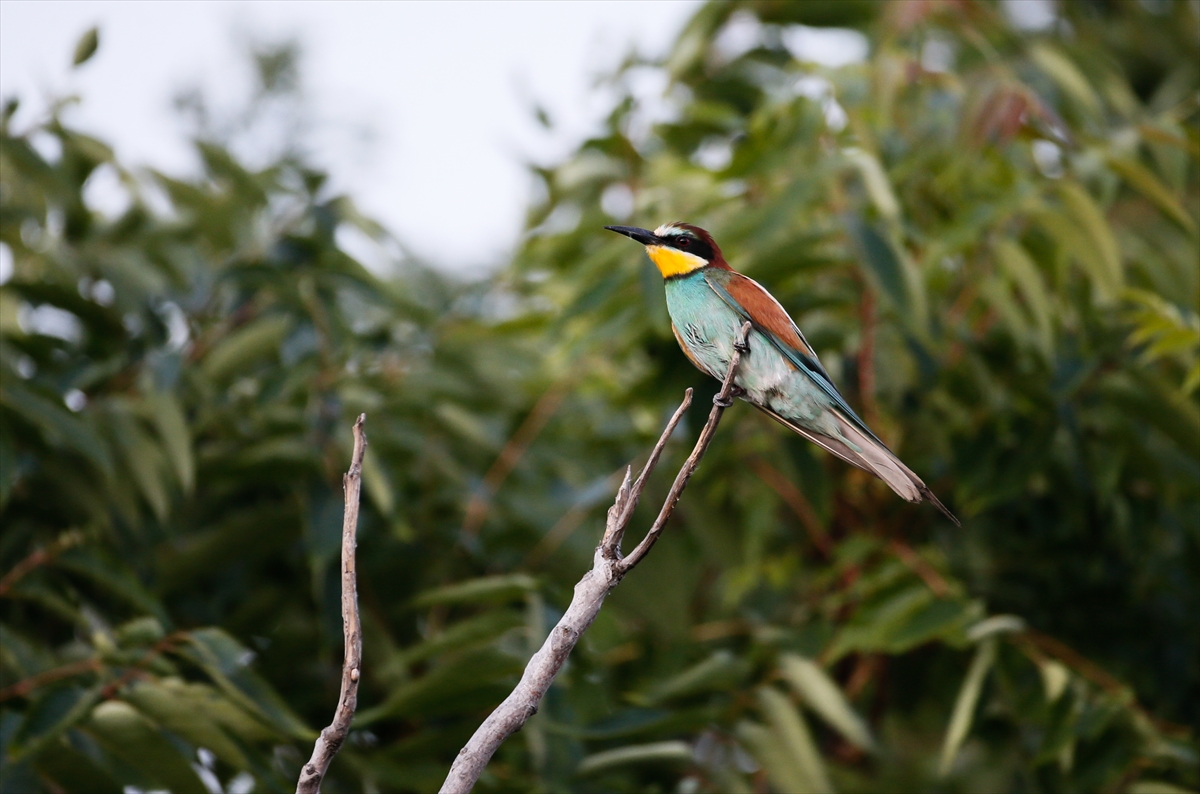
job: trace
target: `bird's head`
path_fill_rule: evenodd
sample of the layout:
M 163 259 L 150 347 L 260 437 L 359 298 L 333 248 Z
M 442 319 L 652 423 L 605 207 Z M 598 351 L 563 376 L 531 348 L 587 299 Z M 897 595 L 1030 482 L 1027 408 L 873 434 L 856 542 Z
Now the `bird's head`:
M 653 231 L 636 227 L 616 226 L 605 226 L 606 229 L 622 234 L 644 245 L 649 256 L 665 279 L 684 275 L 709 266 L 728 269 L 719 247 L 707 231 L 691 224 L 676 222 L 661 226 Z

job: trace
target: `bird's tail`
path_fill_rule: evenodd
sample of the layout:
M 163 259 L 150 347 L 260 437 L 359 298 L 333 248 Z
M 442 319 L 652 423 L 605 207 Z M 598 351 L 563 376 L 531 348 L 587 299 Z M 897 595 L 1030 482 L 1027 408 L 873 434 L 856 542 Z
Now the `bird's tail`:
M 960 522 L 916 474 L 906 466 L 884 445 L 835 411 L 843 437 L 839 439 L 811 431 L 767 409 L 762 409 L 780 422 L 840 458 L 880 478 L 903 499 L 914 503 L 927 500 L 957 526 L 961 526 Z

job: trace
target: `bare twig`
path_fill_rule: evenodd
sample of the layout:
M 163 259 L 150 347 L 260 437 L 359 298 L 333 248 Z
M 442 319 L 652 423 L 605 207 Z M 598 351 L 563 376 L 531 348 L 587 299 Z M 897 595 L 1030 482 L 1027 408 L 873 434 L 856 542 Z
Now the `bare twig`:
M 91 658 L 52 669 L 21 680 L 5 688 L 0 690 L 0 702 L 16 697 L 23 697 L 33 690 L 49 683 L 63 679 L 98 671 L 104 666 L 98 658 Z
M 367 441 L 363 428 L 366 416 L 361 413 L 353 427 L 354 442 L 351 465 L 343 480 L 345 502 L 341 554 L 342 590 L 342 613 L 344 629 L 344 656 L 340 694 L 333 721 L 321 733 L 315 743 L 311 758 L 302 769 L 296 789 L 297 794 L 318 794 L 321 784 L 331 762 L 346 739 L 357 704 L 357 691 L 361 673 L 362 633 L 358 607 L 355 552 L 361 485 L 362 464 Z
M 52 561 L 58 556 L 69 549 L 82 543 L 87 538 L 83 532 L 76 530 L 71 530 L 64 533 L 52 542 L 48 547 L 36 549 L 25 558 L 19 562 L 0 579 L 0 597 L 5 596 L 18 581 L 33 570 Z
M 593 566 L 576 585 L 571 603 L 540 649 L 531 658 L 516 688 L 487 718 L 457 756 L 441 789 L 441 794 L 464 794 L 471 790 L 499 745 L 538 711 L 540 702 L 577 642 L 596 617 L 606 597 L 629 571 L 641 561 L 655 543 L 710 442 L 725 408 L 732 404 L 735 388 L 733 382 L 742 355 L 748 351 L 747 342 L 750 326 L 748 321 L 743 326 L 720 391 L 714 399 L 714 406 L 692 452 L 677 476 L 658 517 L 645 537 L 628 557 L 621 557 L 621 542 L 648 478 L 669 438 L 691 402 L 692 390 L 688 389 L 683 400 L 664 430 L 636 481 L 631 481 L 631 472 L 628 468 L 613 505 L 609 510 L 604 535 L 595 552 Z
M 462 530 L 463 536 L 470 537 L 477 535 L 485 520 L 492 500 L 501 485 L 511 472 L 527 449 L 559 407 L 567 393 L 568 383 L 560 383 L 545 392 L 509 440 L 485 475 L 479 492 L 472 497 L 466 509 Z
M 860 397 L 864 418 L 869 426 L 879 427 L 877 403 L 875 397 L 875 364 L 874 360 L 875 342 L 875 330 L 877 322 L 875 296 L 869 285 L 864 285 L 860 307 L 861 342 L 857 360 Z
M 823 558 L 828 559 L 832 553 L 832 543 L 813 507 L 805 495 L 784 475 L 762 458 L 754 457 L 749 460 L 749 466 L 769 487 L 776 492 L 800 519 L 813 545 L 820 553 Z
M 950 592 L 949 585 L 937 570 L 908 545 L 898 540 L 892 540 L 888 548 L 908 567 L 918 575 L 938 598 L 945 598 Z

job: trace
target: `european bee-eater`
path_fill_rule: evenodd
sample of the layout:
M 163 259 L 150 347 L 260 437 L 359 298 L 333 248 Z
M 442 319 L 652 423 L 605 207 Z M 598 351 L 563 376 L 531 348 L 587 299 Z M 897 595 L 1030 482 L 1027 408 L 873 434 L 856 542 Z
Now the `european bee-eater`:
M 670 223 L 652 231 L 635 227 L 605 226 L 642 244 L 664 278 L 667 306 L 675 336 L 684 353 L 698 369 L 723 381 L 743 323 L 750 320 L 749 353 L 743 355 L 734 382 L 744 399 L 779 422 L 847 462 L 877 476 L 908 502 L 929 501 L 957 525 L 958 521 L 925 484 L 886 447 L 844 399 L 800 330 L 776 299 L 757 282 L 731 269 L 709 232 L 687 223 Z

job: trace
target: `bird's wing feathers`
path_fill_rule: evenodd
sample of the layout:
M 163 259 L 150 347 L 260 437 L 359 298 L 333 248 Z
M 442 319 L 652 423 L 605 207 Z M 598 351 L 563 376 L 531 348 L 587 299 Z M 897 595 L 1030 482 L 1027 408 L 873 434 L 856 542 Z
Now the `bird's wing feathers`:
M 713 291 L 744 320 L 748 320 L 791 362 L 821 388 L 832 401 L 843 439 L 835 438 L 811 431 L 763 406 L 755 405 L 778 421 L 814 443 L 847 462 L 879 477 L 900 496 L 910 502 L 929 501 L 958 526 L 960 522 L 941 502 L 916 474 L 903 464 L 870 429 L 846 402 L 819 361 L 815 352 L 787 313 L 773 296 L 754 280 L 732 271 L 705 272 L 705 280 Z
M 754 280 L 735 272 L 727 272 L 720 275 L 705 273 L 706 282 L 726 304 L 743 318 L 750 321 L 786 357 L 824 391 L 833 402 L 837 410 L 845 415 L 853 426 L 887 450 L 883 444 L 844 399 L 819 361 L 815 352 L 787 313 L 773 296 Z

